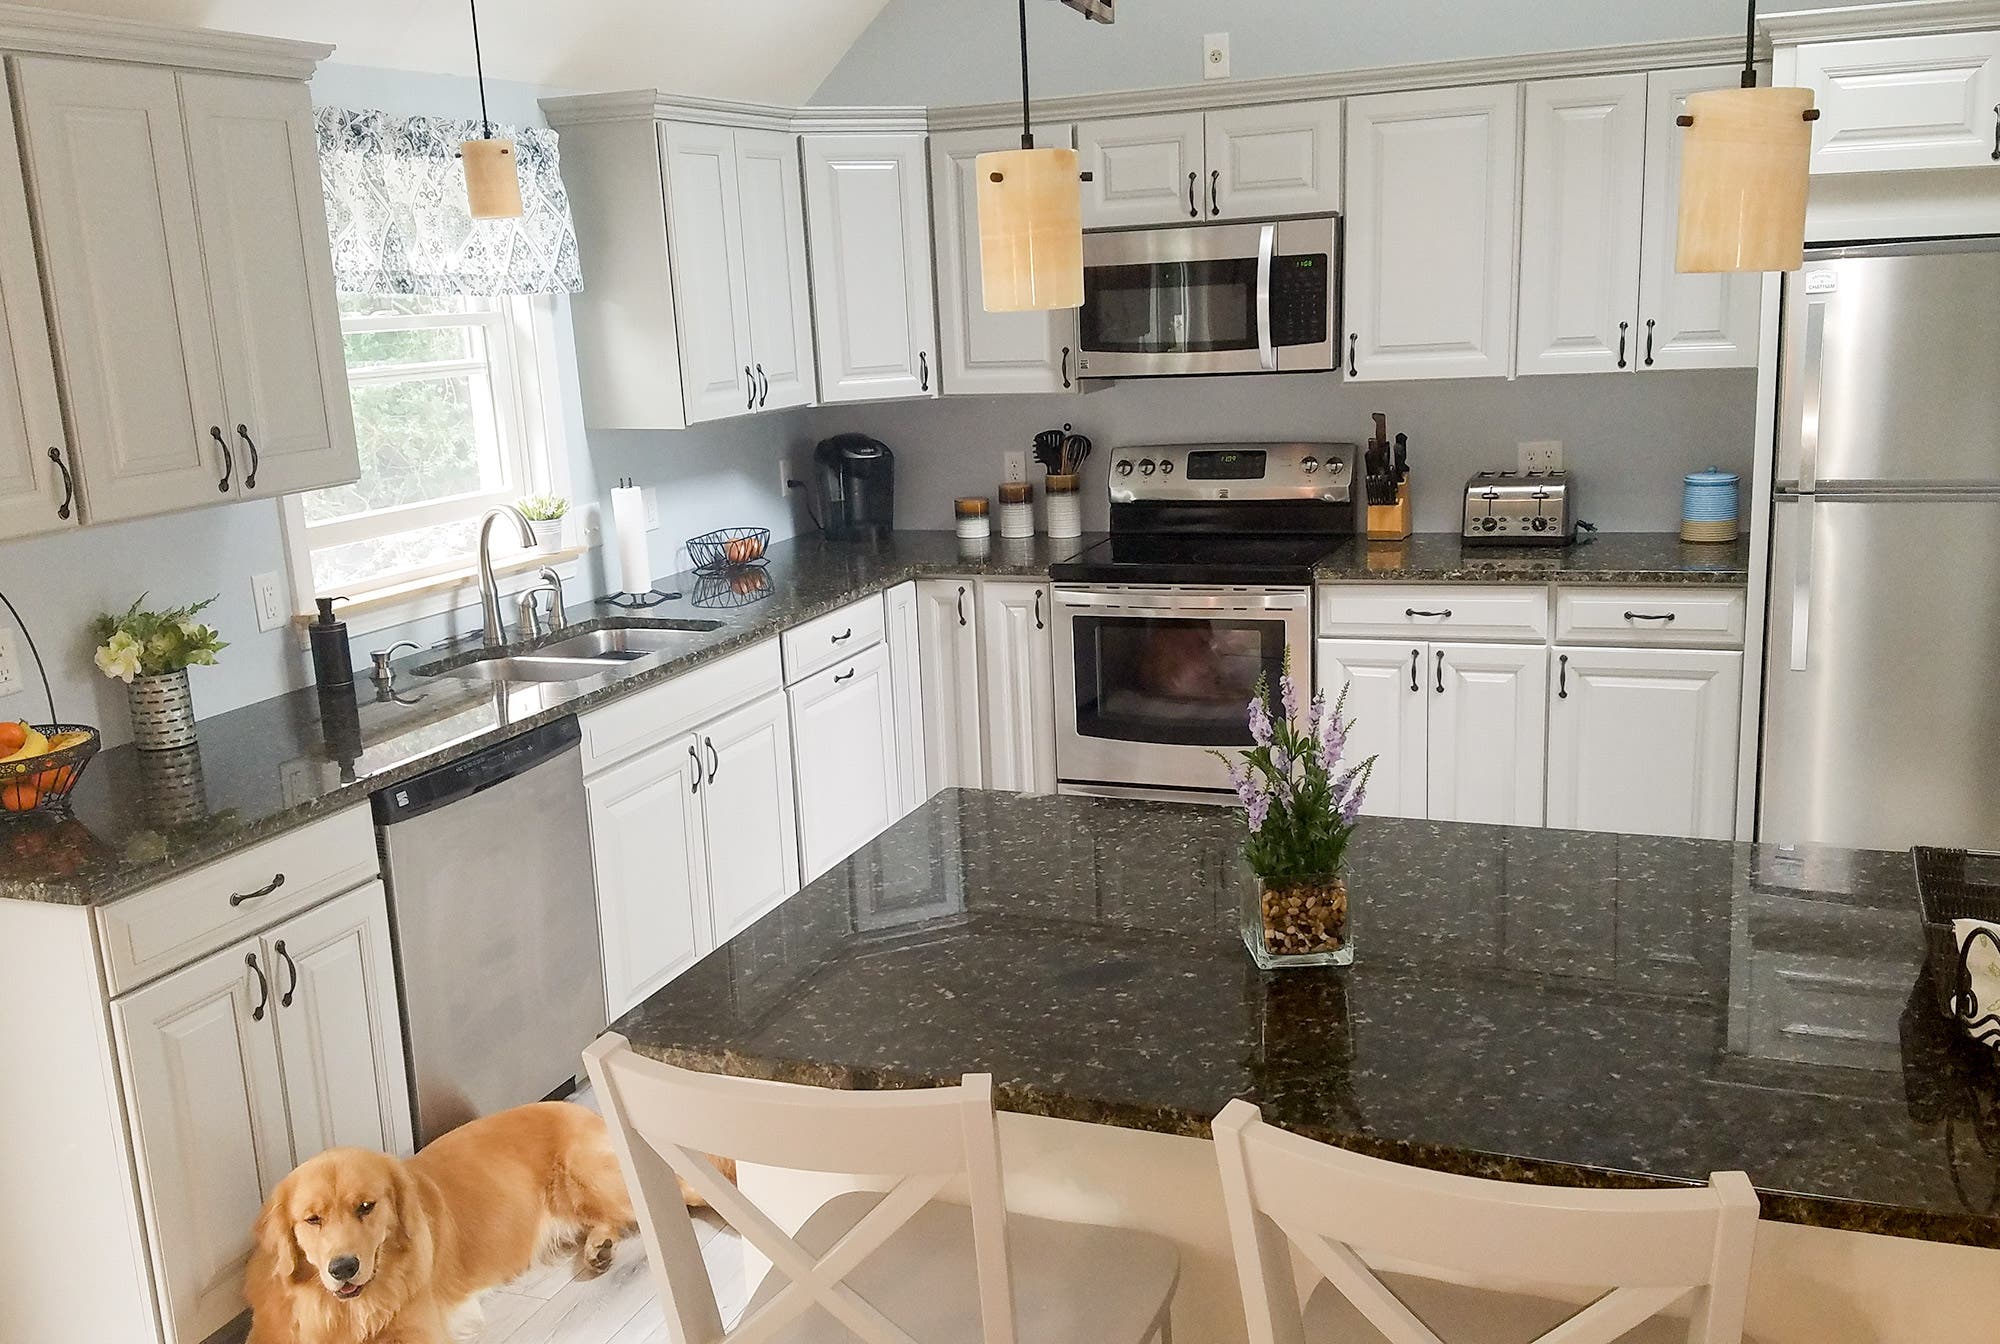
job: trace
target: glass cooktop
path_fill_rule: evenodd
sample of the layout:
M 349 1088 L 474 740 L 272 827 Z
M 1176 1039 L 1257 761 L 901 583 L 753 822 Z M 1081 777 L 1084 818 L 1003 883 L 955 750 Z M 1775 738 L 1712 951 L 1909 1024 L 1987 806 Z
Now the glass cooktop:
M 1333 536 L 1238 534 L 1135 534 L 1112 537 L 1051 568 L 1051 578 L 1058 583 L 1259 584 L 1310 584 L 1314 565 L 1341 544 L 1343 538 Z

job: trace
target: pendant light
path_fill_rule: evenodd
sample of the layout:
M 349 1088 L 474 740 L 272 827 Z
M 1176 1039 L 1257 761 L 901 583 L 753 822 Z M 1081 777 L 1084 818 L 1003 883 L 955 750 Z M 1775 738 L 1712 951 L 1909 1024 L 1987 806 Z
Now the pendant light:
M 523 213 L 515 144 L 511 140 L 495 138 L 488 113 L 478 30 L 476 0 L 469 0 L 476 70 L 480 98 L 482 138 L 462 142 L 460 147 L 471 217 L 475 219 L 520 218 Z
M 1812 128 L 1819 116 L 1810 88 L 1759 87 L 1755 64 L 1756 0 L 1750 0 L 1742 87 L 1691 94 L 1677 124 L 1686 129 L 1682 163 L 1677 270 L 1686 273 L 1789 271 L 1802 266 Z
M 1019 0 L 1023 117 L 1022 148 L 978 155 L 975 168 L 985 311 L 994 312 L 1037 311 L 1079 307 L 1083 299 L 1081 197 L 1076 151 L 1066 148 L 1036 149 L 1031 126 L 1028 80 L 1027 2 Z

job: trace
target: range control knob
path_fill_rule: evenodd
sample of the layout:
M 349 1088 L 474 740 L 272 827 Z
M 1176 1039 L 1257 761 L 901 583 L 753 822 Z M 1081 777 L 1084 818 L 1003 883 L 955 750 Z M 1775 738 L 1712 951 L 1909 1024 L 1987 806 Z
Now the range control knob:
M 1531 525 L 1533 530 L 1538 532 L 1547 530 L 1548 526 L 1548 518 L 1537 515 L 1532 521 Z
M 1490 532 L 1497 530 L 1499 524 L 1497 519 L 1490 516 L 1482 520 L 1481 525 L 1483 530 Z
M 1305 456 L 1301 462 L 1301 468 L 1305 473 L 1310 474 L 1317 472 L 1320 466 L 1320 460 L 1314 456 Z
M 1161 460 L 1159 467 L 1160 472 L 1164 475 L 1169 475 L 1173 473 L 1175 469 L 1175 463 L 1171 460 Z
M 1140 460 L 1139 468 L 1142 475 L 1149 476 L 1153 474 L 1156 468 L 1154 461 L 1149 458 Z
M 1128 459 L 1122 459 L 1116 462 L 1115 467 L 1118 474 L 1122 476 L 1129 476 L 1134 471 L 1134 465 L 1132 461 Z

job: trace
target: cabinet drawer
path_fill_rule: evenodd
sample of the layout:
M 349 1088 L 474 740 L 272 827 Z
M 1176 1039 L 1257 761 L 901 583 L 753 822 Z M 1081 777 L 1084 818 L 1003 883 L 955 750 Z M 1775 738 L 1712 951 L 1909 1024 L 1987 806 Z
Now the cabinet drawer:
M 1550 623 L 1548 588 L 1541 586 L 1469 586 L 1380 583 L 1322 585 L 1318 595 L 1319 634 L 1323 637 L 1409 637 L 1541 642 L 1548 638 Z
M 792 684 L 885 640 L 886 620 L 881 594 L 875 594 L 781 634 L 785 684 Z
M 586 775 L 621 760 L 672 735 L 689 730 L 783 686 L 778 640 L 767 640 L 748 649 L 702 664 L 674 679 L 580 716 L 582 767 Z
M 367 807 L 356 807 L 233 854 L 98 910 L 104 966 L 111 994 L 116 995 L 184 965 L 276 919 L 378 876 L 379 864 L 372 823 Z
M 1640 645 L 1741 648 L 1744 638 L 1746 596 L 1742 590 L 1577 587 L 1556 589 L 1556 638 L 1558 642 Z

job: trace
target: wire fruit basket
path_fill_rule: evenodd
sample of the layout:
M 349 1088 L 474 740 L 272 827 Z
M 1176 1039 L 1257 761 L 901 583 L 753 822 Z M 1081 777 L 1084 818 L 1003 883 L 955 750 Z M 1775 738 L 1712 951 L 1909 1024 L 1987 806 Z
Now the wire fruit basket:
M 725 528 L 687 540 L 687 548 L 696 574 L 707 574 L 762 562 L 765 558 L 771 532 L 766 528 Z
M 67 811 L 69 797 L 90 760 L 100 751 L 100 734 L 94 726 L 71 724 L 28 725 L 51 746 L 48 751 L 16 760 L 0 760 L 0 813 L 22 813 L 36 811 Z

